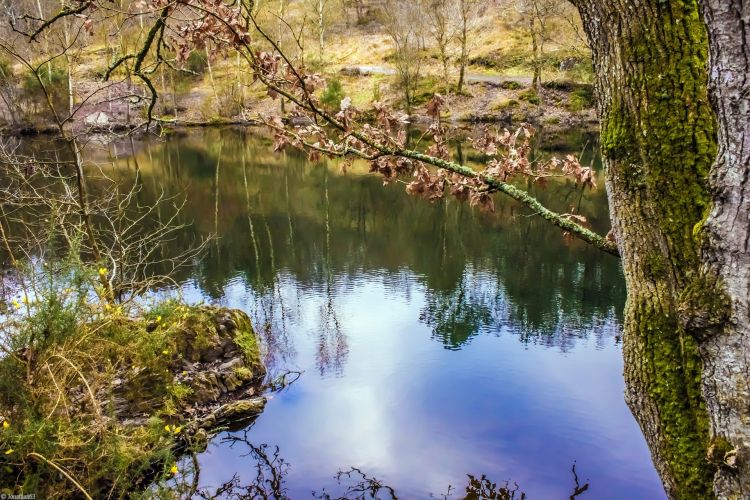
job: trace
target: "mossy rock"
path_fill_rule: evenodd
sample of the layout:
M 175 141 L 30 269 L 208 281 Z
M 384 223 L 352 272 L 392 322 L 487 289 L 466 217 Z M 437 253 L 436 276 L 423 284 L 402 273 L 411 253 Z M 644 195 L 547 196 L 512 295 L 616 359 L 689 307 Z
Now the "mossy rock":
M 514 99 L 503 98 L 497 102 L 493 103 L 491 107 L 491 111 L 503 111 L 518 107 L 520 104 L 518 100 Z
M 516 81 L 512 80 L 505 80 L 500 83 L 499 87 L 506 90 L 518 90 L 524 87 L 522 84 Z
M 80 491 L 48 463 L 64 463 L 67 472 L 93 497 L 124 496 L 170 476 L 169 469 L 181 452 L 193 446 L 192 433 L 198 428 L 210 433 L 227 423 L 227 414 L 236 420 L 257 417 L 266 400 L 259 396 L 265 373 L 255 332 L 247 315 L 241 311 L 203 306 L 191 307 L 175 302 L 166 302 L 158 305 L 141 318 L 128 318 L 111 306 L 93 322 L 72 325 L 75 333 L 35 354 L 45 367 L 29 378 L 14 358 L 0 359 L 0 376 L 3 387 L 17 386 L 12 393 L 6 391 L 0 404 L 0 418 L 12 423 L 0 435 L 0 449 L 10 450 L 0 471 L 0 493 L 8 494 L 32 491 L 45 498 L 80 497 Z

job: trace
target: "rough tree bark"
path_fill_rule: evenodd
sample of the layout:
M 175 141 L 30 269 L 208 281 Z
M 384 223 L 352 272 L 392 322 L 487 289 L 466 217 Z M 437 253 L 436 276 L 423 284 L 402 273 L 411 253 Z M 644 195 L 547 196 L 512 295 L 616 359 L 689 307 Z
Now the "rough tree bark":
M 700 341 L 700 350 L 703 363 L 703 391 L 710 418 L 713 456 L 720 464 L 714 482 L 714 491 L 719 498 L 750 498 L 750 342 L 750 130 L 748 123 L 750 116 L 750 48 L 750 3 L 740 0 L 700 0 L 710 39 L 710 87 L 712 102 L 717 117 L 719 152 L 709 178 L 712 206 L 703 228 L 703 283 L 721 287 L 713 296 L 726 301 L 731 307 L 728 315 L 721 301 L 707 301 L 708 297 L 697 295 L 702 300 L 688 305 L 692 315 L 685 319 L 695 327 L 705 329 Z M 710 293 L 709 286 L 703 286 L 703 294 Z
M 626 400 L 641 427 L 668 495 L 673 498 L 706 498 L 712 496 L 712 480 L 716 465 L 706 459 L 709 446 L 709 418 L 701 393 L 701 363 L 694 325 L 681 322 L 682 298 L 695 292 L 701 269 L 700 246 L 695 228 L 699 228 L 711 201 L 705 183 L 716 153 L 714 121 L 707 95 L 707 76 L 708 39 L 695 0 L 572 0 L 580 12 L 592 48 L 602 132 L 601 142 L 613 228 L 619 246 L 628 292 L 624 337 Z

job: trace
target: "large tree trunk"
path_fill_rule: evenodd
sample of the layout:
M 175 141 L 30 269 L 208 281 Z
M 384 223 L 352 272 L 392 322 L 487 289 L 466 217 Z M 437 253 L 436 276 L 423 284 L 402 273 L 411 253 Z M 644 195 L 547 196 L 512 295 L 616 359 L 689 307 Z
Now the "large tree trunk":
M 701 365 L 695 334 L 680 322 L 681 298 L 692 290 L 701 267 L 699 245 L 695 233 L 710 202 L 705 180 L 715 156 L 714 122 L 707 96 L 707 37 L 695 0 L 576 0 L 593 52 L 607 186 L 614 232 L 619 246 L 628 292 L 624 338 L 626 399 L 645 436 L 669 497 L 694 499 L 710 497 L 715 466 L 706 459 L 709 442 L 709 419 L 700 391 Z
M 705 330 L 700 342 L 700 351 L 704 363 L 703 390 L 710 418 L 713 457 L 720 464 L 714 482 L 715 493 L 721 498 L 750 498 L 750 359 L 750 251 L 750 127 L 750 84 L 747 77 L 750 72 L 750 5 L 740 0 L 701 0 L 702 8 L 710 38 L 710 83 L 712 100 L 717 117 L 719 153 L 709 178 L 713 207 L 704 225 L 704 282 L 719 283 L 719 290 L 711 295 L 712 302 L 703 294 L 701 302 L 692 305 L 693 316 L 686 319 Z M 725 315 L 725 303 L 731 305 L 731 312 Z

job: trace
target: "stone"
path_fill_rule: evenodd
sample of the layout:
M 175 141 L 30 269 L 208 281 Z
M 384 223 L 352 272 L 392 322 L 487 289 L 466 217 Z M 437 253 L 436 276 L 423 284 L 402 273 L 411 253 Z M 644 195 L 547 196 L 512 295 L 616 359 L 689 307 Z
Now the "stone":
M 84 119 L 85 125 L 93 127 L 104 128 L 109 126 L 111 121 L 110 116 L 103 112 L 99 111 L 88 115 Z
M 218 360 L 223 354 L 223 350 L 222 346 L 215 346 L 211 348 L 204 351 L 202 357 L 202 361 L 207 362 L 212 362 Z
M 238 367 L 244 366 L 244 362 L 241 358 L 237 357 L 219 366 L 219 370 L 222 372 L 227 372 L 232 370 Z
M 224 384 L 229 392 L 233 392 L 243 384 L 243 383 L 235 373 L 228 373 L 224 378 Z

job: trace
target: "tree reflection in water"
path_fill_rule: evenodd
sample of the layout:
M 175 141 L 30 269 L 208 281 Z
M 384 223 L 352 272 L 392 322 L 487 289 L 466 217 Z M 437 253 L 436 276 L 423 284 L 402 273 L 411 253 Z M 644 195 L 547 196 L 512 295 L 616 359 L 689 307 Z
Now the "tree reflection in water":
M 206 488 L 197 493 L 198 498 L 209 499 L 282 499 L 287 498 L 284 483 L 284 478 L 288 473 L 290 466 L 280 455 L 280 447 L 263 444 L 256 446 L 249 439 L 250 426 L 237 433 L 231 433 L 222 438 L 222 443 L 228 443 L 230 448 L 237 446 L 244 446 L 248 450 L 240 456 L 248 459 L 249 463 L 255 462 L 255 475 L 248 483 L 243 483 L 239 473 L 235 473 L 230 480 L 223 484 L 213 491 Z
M 391 499 L 396 500 L 398 497 L 394 488 L 373 477 L 371 477 L 357 468 L 353 467 L 346 471 L 339 471 L 336 476 L 337 483 L 346 487 L 345 492 L 339 496 L 333 496 L 324 490 L 321 494 L 313 492 L 313 497 L 318 499 L 329 500 L 368 499 Z
M 208 500 L 221 499 L 289 499 L 285 485 L 285 478 L 292 467 L 281 455 L 279 447 L 265 444 L 255 445 L 250 441 L 251 426 L 238 432 L 228 434 L 222 438 L 222 443 L 228 443 L 230 447 L 241 446 L 247 449 L 241 456 L 253 463 L 255 472 L 246 483 L 237 472 L 231 479 L 215 489 L 205 488 L 194 493 L 194 497 Z M 334 477 L 341 490 L 335 493 L 324 490 L 320 492 L 312 492 L 312 498 L 323 500 L 395 500 L 399 498 L 397 491 L 386 483 L 356 467 L 351 467 L 347 470 L 341 470 Z M 438 494 L 431 493 L 428 497 L 445 500 L 524 500 L 528 497 L 518 484 L 508 480 L 503 483 L 493 482 L 485 473 L 478 477 L 468 473 L 466 486 L 462 492 L 450 485 L 446 493 Z M 589 491 L 589 482 L 581 483 L 574 462 L 571 470 L 574 483 L 570 499 L 574 499 Z M 198 467 L 191 482 L 197 485 Z
M 408 297 L 412 286 L 424 288 L 427 300 L 420 317 L 433 331 L 433 337 L 448 349 L 459 350 L 480 333 L 505 331 L 518 336 L 521 341 L 571 349 L 581 332 L 596 334 L 598 344 L 616 336 L 625 294 L 618 262 L 574 242 L 565 242 L 556 231 L 507 200 L 497 199 L 495 215 L 482 215 L 464 205 L 444 200 L 434 205 L 405 196 L 400 185 L 384 189 L 379 180 L 355 170 L 339 176 L 335 164 L 310 165 L 302 155 L 274 154 L 265 137 L 230 130 L 197 132 L 162 144 L 144 142 L 117 163 L 112 175 L 130 183 L 137 169 L 144 185 L 140 194 L 145 204 L 162 193 L 189 199 L 179 220 L 191 227 L 168 245 L 178 250 L 212 235 L 216 237 L 205 258 L 176 278 L 178 282 L 193 282 L 207 301 L 221 301 L 230 286 L 242 285 L 250 292 L 253 304 L 247 305 L 258 325 L 271 325 L 262 329 L 269 344 L 268 357 L 294 358 L 294 346 L 285 338 L 289 324 L 299 323 L 300 295 L 312 292 L 322 297 L 315 332 L 317 343 L 317 372 L 339 376 L 346 363 L 349 339 L 341 327 L 338 301 L 363 275 L 392 281 L 407 272 L 412 274 L 402 283 L 390 283 L 390 290 Z M 533 194 L 556 211 L 586 214 L 595 230 L 606 233 L 609 223 L 604 189 L 583 193 L 574 183 L 555 180 L 544 187 L 532 186 Z M 575 150 L 585 149 L 586 138 L 560 138 L 561 143 Z

